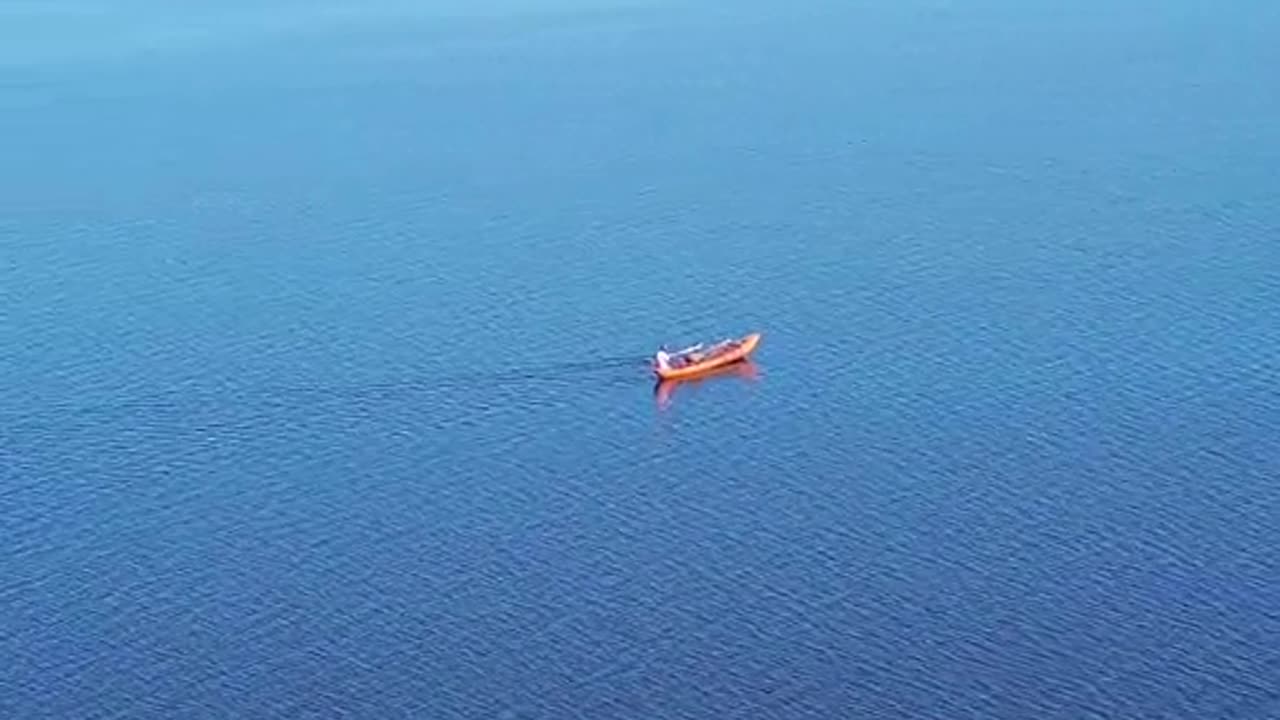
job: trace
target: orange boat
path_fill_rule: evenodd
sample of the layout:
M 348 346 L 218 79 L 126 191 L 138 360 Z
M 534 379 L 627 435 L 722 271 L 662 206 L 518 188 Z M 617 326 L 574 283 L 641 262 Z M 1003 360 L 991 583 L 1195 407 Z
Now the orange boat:
M 672 353 L 660 352 L 655 356 L 654 372 L 662 380 L 673 380 L 691 378 L 745 359 L 755 350 L 761 339 L 761 333 L 753 333 L 735 340 L 726 340 L 704 349 L 699 345 Z

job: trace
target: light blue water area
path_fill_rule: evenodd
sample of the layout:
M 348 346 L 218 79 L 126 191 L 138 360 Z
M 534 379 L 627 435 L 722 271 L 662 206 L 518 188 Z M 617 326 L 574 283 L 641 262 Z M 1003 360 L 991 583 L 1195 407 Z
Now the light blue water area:
M 0 718 L 45 718 L 1260 718 L 1280 716 L 1280 164 L 1280 15 L 1273 3 L 929 1 L 707 3 L 652 0 L 306 3 L 57 0 L 0 6 L 0 528 Z M 641 360 L 660 343 L 683 344 L 756 329 L 765 332 L 755 371 L 678 387 L 662 402 Z

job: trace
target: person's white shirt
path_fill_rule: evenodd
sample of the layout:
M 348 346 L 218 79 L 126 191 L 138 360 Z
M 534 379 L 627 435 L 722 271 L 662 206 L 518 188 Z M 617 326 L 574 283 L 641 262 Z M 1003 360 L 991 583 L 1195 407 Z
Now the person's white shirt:
M 655 354 L 655 360 L 659 368 L 664 370 L 670 368 L 670 355 L 665 350 L 659 349 Z

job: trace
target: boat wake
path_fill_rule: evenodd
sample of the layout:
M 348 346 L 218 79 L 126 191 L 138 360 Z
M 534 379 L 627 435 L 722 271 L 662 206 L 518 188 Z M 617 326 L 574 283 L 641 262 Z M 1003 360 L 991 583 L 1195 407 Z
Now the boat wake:
M 647 358 L 632 355 L 590 357 L 578 360 L 540 363 L 513 369 L 478 370 L 473 372 L 400 378 L 382 381 L 285 385 L 265 385 L 225 383 L 166 388 L 143 393 L 101 397 L 90 400 L 50 401 L 34 412 L 0 415 L 5 424 L 20 424 L 24 419 L 35 421 L 52 416 L 126 415 L 135 413 L 175 411 L 187 412 L 222 405 L 232 405 L 242 409 L 253 406 L 312 405 L 323 403 L 363 404 L 427 396 L 440 393 L 476 393 L 496 389 L 506 392 L 531 391 L 539 387 L 568 385 L 605 387 L 635 384 L 649 375 Z

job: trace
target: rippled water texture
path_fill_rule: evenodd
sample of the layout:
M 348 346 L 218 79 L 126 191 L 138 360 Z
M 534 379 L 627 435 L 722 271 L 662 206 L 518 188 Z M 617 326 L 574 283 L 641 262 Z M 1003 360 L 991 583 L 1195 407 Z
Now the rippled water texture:
M 751 2 L 255 3 L 56 0 L 0 6 L 0 527 L 0 718 L 978 718 L 1271 718 L 1280 716 L 1280 92 L 1280 16 L 1275 3 L 941 1 Z M 660 343 L 686 343 L 757 329 L 766 333 L 753 367 L 657 394 L 641 359 Z

